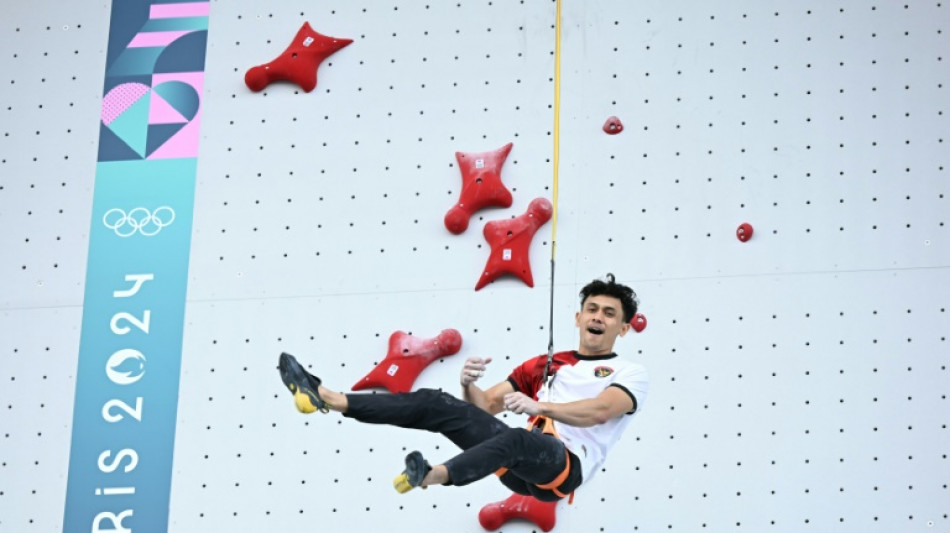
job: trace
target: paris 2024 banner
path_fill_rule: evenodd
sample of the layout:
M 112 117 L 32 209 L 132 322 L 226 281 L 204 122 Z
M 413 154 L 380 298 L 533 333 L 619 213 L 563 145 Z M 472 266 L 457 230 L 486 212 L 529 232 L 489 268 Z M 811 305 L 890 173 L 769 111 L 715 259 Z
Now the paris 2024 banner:
M 185 306 L 207 36 L 209 2 L 126 0 L 112 2 L 81 332 L 63 532 L 167 532 Z

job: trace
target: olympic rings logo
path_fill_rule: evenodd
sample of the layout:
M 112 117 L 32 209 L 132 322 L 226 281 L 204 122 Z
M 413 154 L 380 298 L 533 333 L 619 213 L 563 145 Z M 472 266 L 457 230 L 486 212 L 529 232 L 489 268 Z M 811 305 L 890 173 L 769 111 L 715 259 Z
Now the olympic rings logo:
M 161 206 L 152 211 L 143 207 L 137 207 L 126 213 L 123 209 L 115 208 L 108 210 L 103 217 L 103 223 L 107 228 L 112 230 L 120 237 L 129 237 L 137 233 L 147 237 L 154 236 L 165 227 L 171 225 L 175 219 L 175 212 L 171 207 Z

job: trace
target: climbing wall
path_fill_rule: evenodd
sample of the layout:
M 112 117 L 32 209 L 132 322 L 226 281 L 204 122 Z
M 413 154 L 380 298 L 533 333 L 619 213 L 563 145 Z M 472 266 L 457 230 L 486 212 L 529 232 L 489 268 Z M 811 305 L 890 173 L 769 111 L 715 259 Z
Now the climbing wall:
M 649 326 L 618 341 L 617 352 L 651 369 L 651 395 L 599 474 L 557 509 L 557 531 L 949 531 L 950 248 L 947 158 L 948 10 L 942 2 L 740 2 L 687 6 L 661 1 L 563 0 L 560 149 L 553 335 L 559 349 L 576 348 L 573 318 L 581 285 L 610 271 L 638 291 Z M 451 327 L 463 336 L 461 352 L 433 362 L 414 384 L 457 392 L 457 374 L 466 356 L 493 356 L 486 380 L 499 382 L 524 358 L 547 351 L 552 221 L 539 229 L 529 250 L 535 288 L 511 276 L 474 291 L 491 250 L 481 233 L 486 223 L 522 215 L 535 198 L 553 199 L 555 2 L 283 1 L 273 5 L 241 0 L 212 2 L 168 531 L 370 530 L 478 532 L 478 510 L 511 494 L 491 478 L 466 487 L 397 493 L 390 487 L 406 453 L 417 449 L 436 462 L 456 452 L 439 436 L 296 412 L 275 371 L 278 353 L 291 352 L 334 389 L 347 390 L 383 360 L 393 331 L 428 339 Z M 109 6 L 43 2 L 11 8 L 0 22 L 0 245 L 0 532 L 88 531 L 88 525 L 62 523 L 96 156 Z M 313 92 L 282 82 L 253 93 L 243 84 L 246 70 L 279 55 L 305 20 L 322 34 L 354 40 L 323 63 Z M 477 212 L 464 234 L 450 234 L 442 219 L 459 198 L 462 181 L 455 153 L 494 151 L 514 143 L 501 174 L 514 205 Z M 504 532 L 539 531 L 538 526 L 519 520 L 502 526 Z M 601 129 L 610 115 L 623 122 L 623 132 L 609 136 Z M 735 237 L 742 222 L 755 228 L 747 243 Z

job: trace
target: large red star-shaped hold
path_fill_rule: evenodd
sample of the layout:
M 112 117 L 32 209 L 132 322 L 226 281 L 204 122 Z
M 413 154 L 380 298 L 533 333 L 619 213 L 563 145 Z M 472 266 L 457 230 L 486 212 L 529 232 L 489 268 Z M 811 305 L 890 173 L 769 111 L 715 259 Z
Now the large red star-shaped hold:
M 514 493 L 504 501 L 487 504 L 479 511 L 479 521 L 483 528 L 492 531 L 499 528 L 511 519 L 524 519 L 532 522 L 545 532 L 550 531 L 555 525 L 556 518 L 555 513 L 557 502 L 543 502 L 533 497 Z
M 456 152 L 456 157 L 462 176 L 463 185 L 458 203 L 447 212 L 444 219 L 445 226 L 452 234 L 460 234 L 467 229 L 471 215 L 486 206 L 511 207 L 513 198 L 509 190 L 502 184 L 500 175 L 501 169 L 513 145 L 509 143 L 495 151 L 479 153 Z
M 476 292 L 505 273 L 515 275 L 530 287 L 533 287 L 533 278 L 529 261 L 529 248 L 535 232 L 551 218 L 553 210 L 552 204 L 545 198 L 537 198 L 530 203 L 526 212 L 512 219 L 487 222 L 482 233 L 491 247 L 491 253 L 483 273 L 475 287 Z
M 351 39 L 329 37 L 314 31 L 308 22 L 304 22 L 291 43 L 281 55 L 269 63 L 253 67 L 246 72 L 245 79 L 246 86 L 253 91 L 261 91 L 271 83 L 280 80 L 290 81 L 298 85 L 306 92 L 312 91 L 317 86 L 317 70 L 324 59 L 351 43 Z
M 456 329 L 445 329 L 437 337 L 429 339 L 421 339 L 400 331 L 395 332 L 390 336 L 387 356 L 368 374 L 353 386 L 351 390 L 356 391 L 374 387 L 384 387 L 392 393 L 409 392 L 414 382 L 423 369 L 436 359 L 458 353 L 463 342 L 460 334 Z

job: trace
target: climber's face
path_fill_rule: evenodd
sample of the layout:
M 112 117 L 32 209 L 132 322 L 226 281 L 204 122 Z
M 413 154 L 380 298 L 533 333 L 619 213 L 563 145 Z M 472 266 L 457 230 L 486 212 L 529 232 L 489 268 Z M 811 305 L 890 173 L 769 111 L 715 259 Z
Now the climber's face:
M 618 298 L 605 295 L 593 295 L 584 300 L 581 310 L 576 313 L 576 325 L 579 329 L 580 339 L 578 351 L 580 355 L 607 355 L 613 352 L 613 347 L 617 337 L 625 335 L 631 326 L 623 320 L 623 312 L 621 302 Z

